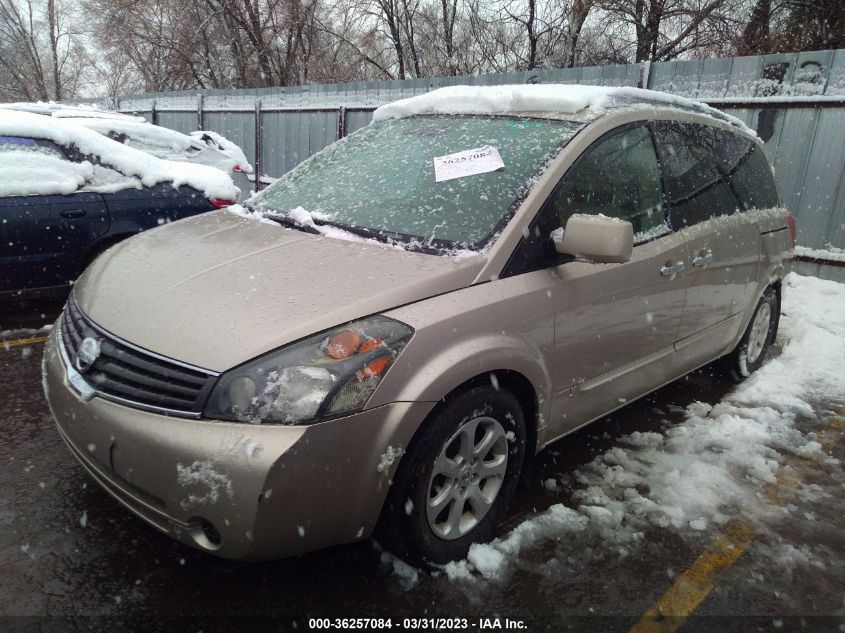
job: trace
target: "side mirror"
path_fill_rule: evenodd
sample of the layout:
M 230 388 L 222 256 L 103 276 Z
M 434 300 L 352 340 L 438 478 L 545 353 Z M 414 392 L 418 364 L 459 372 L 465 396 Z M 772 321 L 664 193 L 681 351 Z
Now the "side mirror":
M 633 227 L 630 222 L 601 215 L 574 214 L 568 219 L 562 238 L 553 234 L 553 240 L 558 253 L 569 254 L 596 263 L 622 263 L 631 260 L 633 245 Z

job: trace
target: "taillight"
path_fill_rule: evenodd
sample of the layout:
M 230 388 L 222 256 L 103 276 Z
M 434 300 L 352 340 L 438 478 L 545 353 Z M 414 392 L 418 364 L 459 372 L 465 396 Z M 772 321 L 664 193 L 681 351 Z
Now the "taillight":
M 233 172 L 236 173 L 242 173 L 243 171 L 243 170 L 240 165 L 238 165 L 236 164 L 233 168 Z
M 795 218 L 791 212 L 786 208 L 785 213 L 791 236 L 793 247 L 797 246 L 797 226 Z
M 220 198 L 209 198 L 208 201 L 215 209 L 220 209 L 234 204 L 233 200 L 224 199 Z

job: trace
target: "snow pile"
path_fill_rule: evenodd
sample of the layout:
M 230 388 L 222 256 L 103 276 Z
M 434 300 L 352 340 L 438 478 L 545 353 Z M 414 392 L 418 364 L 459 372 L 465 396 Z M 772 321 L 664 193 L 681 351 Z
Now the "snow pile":
M 378 108 L 374 113 L 373 122 L 430 114 L 498 114 L 547 112 L 573 115 L 587 109 L 596 117 L 612 107 L 639 105 L 653 106 L 659 105 L 693 110 L 731 124 L 749 133 L 754 134 L 741 120 L 723 113 L 700 102 L 663 92 L 635 88 L 553 84 L 528 84 L 524 85 L 479 86 L 454 86 L 437 89 L 428 93 L 400 100 Z
M 590 534 L 619 556 L 625 556 L 643 540 L 646 531 L 665 530 L 688 536 L 722 526 L 737 515 L 762 518 L 783 515 L 783 510 L 766 505 L 761 490 L 774 482 L 791 455 L 817 456 L 821 448 L 812 431 L 803 432 L 795 425 L 799 417 L 815 419 L 812 403 L 840 406 L 845 395 L 845 284 L 792 274 L 788 277 L 779 336 L 783 351 L 716 405 L 696 402 L 685 408 L 686 420 L 659 432 L 634 432 L 619 439 L 618 444 L 575 472 L 570 507 L 561 503 L 522 523 L 506 535 L 490 543 L 473 545 L 466 560 L 451 562 L 442 569 L 450 579 L 482 579 L 494 581 L 505 579 L 518 559 L 544 542 Z
M 163 182 L 171 182 L 174 187 L 188 185 L 201 192 L 207 197 L 236 200 L 240 193 L 227 174 L 213 168 L 202 165 L 179 163 L 161 160 L 112 140 L 96 132 L 60 119 L 19 111 L 0 109 L 0 136 L 22 137 L 48 140 L 67 148 L 73 147 L 84 155 L 92 157 L 104 165 L 115 169 L 124 175 L 136 178 L 135 184 L 150 187 Z M 31 180 L 23 171 L 17 168 L 7 171 L 10 165 L 4 164 L 2 174 L 16 174 L 16 179 Z M 48 193 L 65 193 L 58 184 L 58 188 Z M 32 195 L 47 193 L 43 187 Z M 66 186 L 64 179 L 61 185 Z M 1 179 L 7 181 L 8 177 Z
M 411 566 L 387 551 L 381 551 L 380 560 L 382 564 L 390 567 L 394 576 L 398 578 L 399 582 L 401 588 L 407 591 L 413 588 L 419 583 L 420 577 L 420 571 Z
M 535 517 L 520 524 L 505 536 L 488 544 L 472 544 L 466 560 L 449 562 L 443 569 L 448 578 L 468 580 L 475 578 L 475 572 L 487 579 L 503 580 L 508 570 L 509 561 L 518 557 L 521 552 L 539 542 L 564 534 L 583 532 L 589 524 L 589 516 L 566 507 L 562 504 L 557 504 Z

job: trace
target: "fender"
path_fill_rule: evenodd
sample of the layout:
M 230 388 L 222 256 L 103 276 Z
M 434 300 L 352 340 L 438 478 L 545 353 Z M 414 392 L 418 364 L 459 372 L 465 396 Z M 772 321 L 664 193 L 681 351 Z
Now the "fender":
M 405 350 L 409 352 L 411 347 L 434 350 L 425 363 L 413 367 L 409 362 L 402 360 L 412 356 L 419 358 L 419 353 L 401 354 L 368 404 L 368 409 L 392 402 L 438 402 L 462 385 L 475 378 L 496 371 L 511 371 L 522 375 L 533 387 L 538 403 L 538 427 L 542 427 L 548 418 L 552 382 L 539 351 L 526 340 L 502 333 L 492 333 L 454 340 L 439 346 L 431 340 L 434 328 L 426 328 L 425 332 L 417 332 Z

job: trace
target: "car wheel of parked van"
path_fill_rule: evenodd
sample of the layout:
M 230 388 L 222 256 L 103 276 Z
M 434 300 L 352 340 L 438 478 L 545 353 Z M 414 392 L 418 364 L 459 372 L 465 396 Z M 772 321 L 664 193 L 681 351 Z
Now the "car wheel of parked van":
M 780 315 L 778 297 L 773 288 L 769 287 L 764 293 L 757 305 L 747 329 L 735 350 L 726 358 L 727 370 L 738 383 L 749 376 L 763 364 L 769 347 L 775 336 Z
M 487 385 L 470 389 L 446 400 L 418 432 L 396 474 L 381 517 L 380 539 L 388 550 L 415 564 L 441 564 L 464 557 L 472 543 L 490 541 L 503 519 L 516 488 L 526 451 L 524 415 L 517 399 L 508 391 Z

